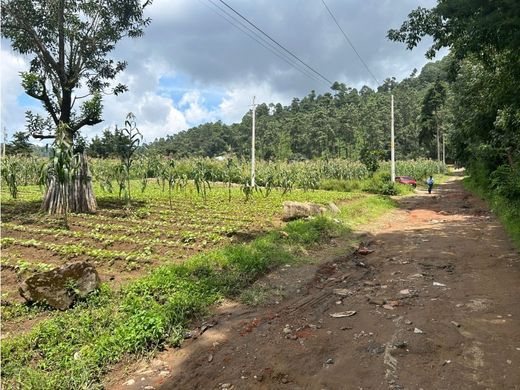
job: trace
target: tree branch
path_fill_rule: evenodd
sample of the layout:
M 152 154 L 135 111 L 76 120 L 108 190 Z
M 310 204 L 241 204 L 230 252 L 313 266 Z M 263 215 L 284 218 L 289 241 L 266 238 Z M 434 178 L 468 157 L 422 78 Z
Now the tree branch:
M 27 24 L 22 14 L 14 13 L 16 20 L 24 27 L 12 27 L 26 32 L 31 35 L 31 36 L 39 50 L 41 55 L 52 67 L 55 72 L 59 75 L 59 71 L 58 64 L 54 59 L 50 53 L 45 47 L 39 38 L 34 30 L 29 26 Z
M 72 131 L 72 132 L 76 132 L 78 130 L 82 127 L 88 125 L 92 126 L 102 122 L 104 120 L 100 119 L 84 118 L 78 122 L 71 125 L 70 127 Z

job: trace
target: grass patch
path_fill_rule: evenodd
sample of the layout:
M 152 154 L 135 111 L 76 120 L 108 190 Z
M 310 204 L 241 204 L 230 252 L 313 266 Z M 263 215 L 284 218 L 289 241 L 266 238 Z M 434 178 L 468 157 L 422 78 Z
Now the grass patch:
M 487 202 L 492 212 L 496 214 L 510 236 L 519 251 L 520 251 L 520 200 L 513 201 L 491 190 L 487 190 L 478 185 L 471 177 L 463 179 L 462 182 L 465 188 Z
M 397 207 L 397 202 L 389 197 L 378 195 L 371 195 L 340 205 L 341 212 L 337 217 L 344 225 L 350 228 L 354 228 L 359 225 L 373 221 L 385 213 Z
M 194 317 L 204 314 L 211 305 L 226 297 L 235 297 L 246 287 L 273 268 L 291 261 L 293 247 L 303 245 L 309 247 L 345 231 L 344 227 L 323 217 L 308 220 L 291 222 L 282 230 L 286 233 L 272 232 L 247 244 L 230 245 L 224 248 L 196 256 L 179 265 L 169 265 L 156 269 L 149 275 L 124 287 L 120 293 L 114 293 L 106 286 L 69 311 L 59 312 L 51 319 L 42 321 L 27 333 L 2 341 L 2 388 L 47 389 L 92 389 L 101 388 L 100 379 L 109 366 L 119 361 L 127 354 L 139 354 L 162 347 L 166 344 L 175 345 L 180 344 L 189 323 Z
M 334 179 L 324 180 L 320 182 L 320 188 L 328 191 L 345 192 L 365 192 L 373 194 L 386 195 L 404 195 L 413 193 L 413 189 L 411 186 L 398 183 L 391 183 L 389 174 L 378 172 L 370 178 L 364 179 L 338 180 Z

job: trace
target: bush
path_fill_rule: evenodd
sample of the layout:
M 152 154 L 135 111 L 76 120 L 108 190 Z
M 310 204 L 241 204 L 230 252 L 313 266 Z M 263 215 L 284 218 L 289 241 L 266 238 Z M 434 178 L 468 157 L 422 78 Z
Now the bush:
M 329 179 L 325 179 L 320 181 L 319 185 L 319 189 L 327 190 L 328 191 L 349 192 L 358 191 L 362 190 L 362 180 L 349 180 Z

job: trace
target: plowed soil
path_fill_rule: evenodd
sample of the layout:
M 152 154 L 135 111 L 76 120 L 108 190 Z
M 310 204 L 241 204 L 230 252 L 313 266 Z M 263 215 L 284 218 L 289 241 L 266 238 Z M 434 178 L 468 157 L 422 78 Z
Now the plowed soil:
M 272 295 L 263 306 L 252 307 L 230 302 L 217 308 L 212 319 L 199 326 L 181 348 L 160 352 L 152 362 L 146 360 L 115 370 L 107 380 L 107 387 L 115 389 L 458 389 L 520 389 L 520 258 L 499 222 L 480 201 L 466 192 L 457 179 L 436 188 L 431 196 L 422 192 L 400 200 L 400 208 L 370 225 L 359 237 L 372 253 L 354 251 L 350 242 L 338 241 L 314 254 L 316 263 L 298 267 L 284 267 L 257 282 L 270 290 Z

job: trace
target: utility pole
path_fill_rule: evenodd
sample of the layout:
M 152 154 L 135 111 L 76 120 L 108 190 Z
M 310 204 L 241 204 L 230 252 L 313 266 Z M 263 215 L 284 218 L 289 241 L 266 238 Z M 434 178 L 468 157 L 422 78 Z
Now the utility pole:
M 5 125 L 3 128 L 3 132 L 2 149 L 2 158 L 5 158 L 6 154 L 6 149 L 7 131 Z
M 255 96 L 253 97 L 252 110 L 252 134 L 251 155 L 251 187 L 255 187 L 255 113 L 256 107 L 255 100 Z
M 441 151 L 440 142 L 440 135 L 439 126 L 438 122 L 437 111 L 435 111 L 435 119 L 436 133 L 437 151 L 437 159 L 439 163 L 441 160 L 441 154 L 440 156 Z
M 394 97 L 392 93 L 391 96 L 391 181 L 395 183 L 395 146 L 394 127 Z
M 445 135 L 443 132 L 442 137 L 442 150 L 443 162 L 444 166 L 446 164 L 445 147 Z

